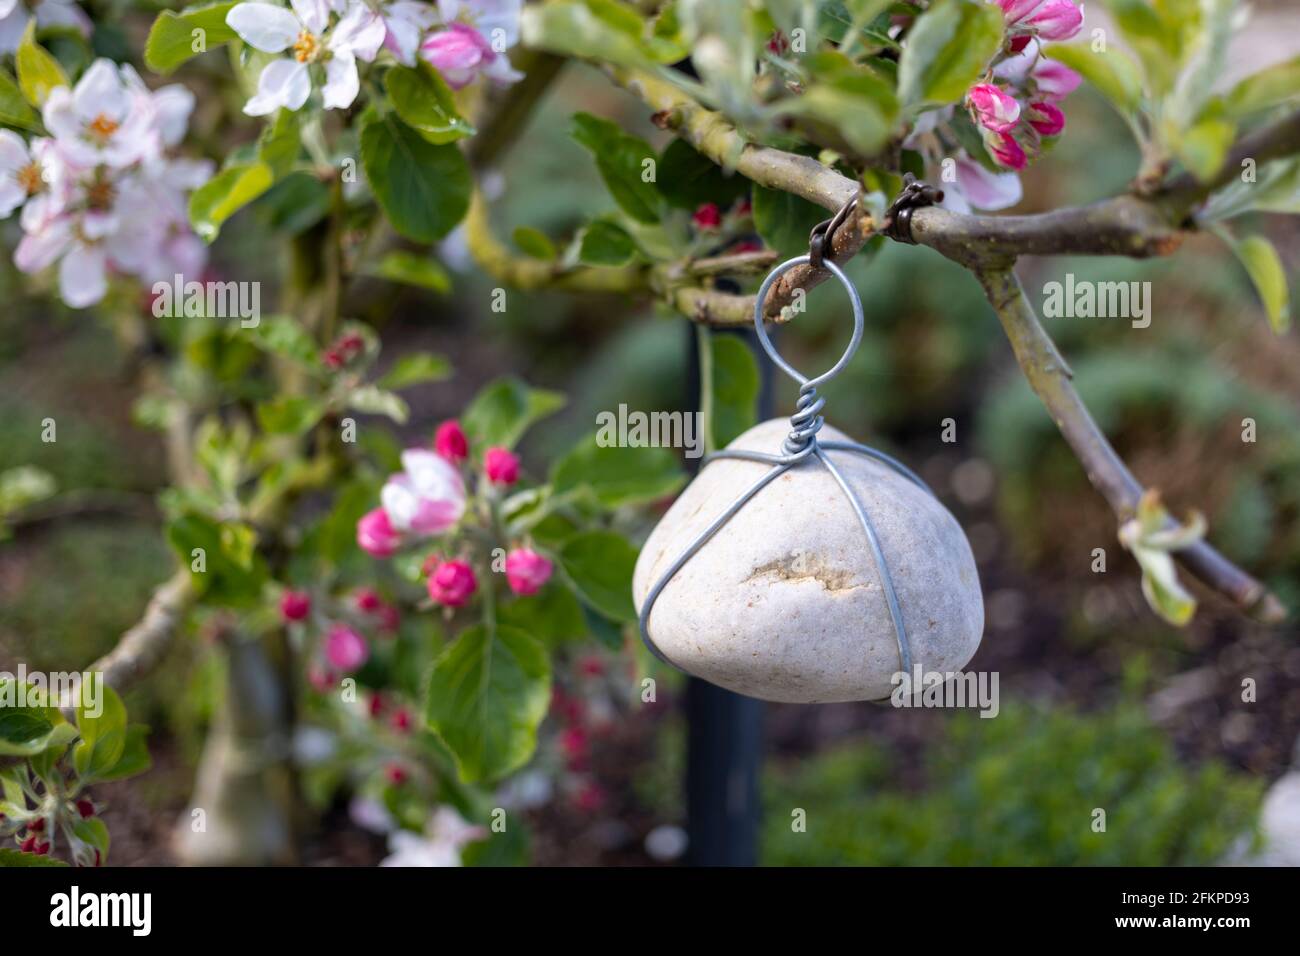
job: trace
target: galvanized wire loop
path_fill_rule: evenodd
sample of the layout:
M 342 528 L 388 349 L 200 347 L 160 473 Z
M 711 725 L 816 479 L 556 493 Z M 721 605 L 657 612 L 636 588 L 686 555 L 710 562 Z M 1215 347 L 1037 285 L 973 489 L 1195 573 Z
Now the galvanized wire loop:
M 862 304 L 855 288 L 839 266 L 827 259 L 817 263 L 820 242 L 837 223 L 833 219 L 813 230 L 812 253 L 781 262 L 764 280 L 756 295 L 754 321 L 757 338 L 772 362 L 801 387 L 795 411 L 790 420 L 791 430 L 782 445 L 780 455 L 747 450 L 721 450 L 705 457 L 704 467 L 717 459 L 752 461 L 772 466 L 701 532 L 657 580 L 647 595 L 639 615 L 639 630 L 646 647 L 660 660 L 672 664 L 649 635 L 649 618 L 655 602 L 669 582 L 712 537 L 760 491 L 791 468 L 810 466 L 815 461 L 828 471 L 849 502 L 854 515 L 864 533 L 893 623 L 901 671 L 911 673 L 913 659 L 902 611 L 881 542 L 868 513 L 837 466 L 832 461 L 827 452 L 845 452 L 876 460 L 932 495 L 932 491 L 915 473 L 887 454 L 864 445 L 841 441 L 821 442 L 817 436 L 825 422 L 821 413 L 826 404 L 817 387 L 833 379 L 850 361 L 861 342 L 864 325 Z M 849 295 L 855 326 L 849 343 L 835 366 L 811 380 L 793 367 L 776 351 L 764 326 L 764 306 L 769 289 L 786 271 L 804 264 L 819 265 L 837 277 Z M 841 221 L 851 207 L 850 203 L 835 219 Z

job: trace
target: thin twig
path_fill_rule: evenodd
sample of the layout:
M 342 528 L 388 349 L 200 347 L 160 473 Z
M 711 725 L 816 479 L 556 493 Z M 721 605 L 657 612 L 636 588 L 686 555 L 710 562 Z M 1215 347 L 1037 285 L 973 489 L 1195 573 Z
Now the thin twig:
M 1030 305 L 1011 268 L 974 270 L 1003 326 L 1024 375 L 1083 466 L 1090 482 L 1104 497 L 1121 522 L 1132 517 L 1145 489 L 1122 461 L 1088 411 L 1072 383 L 1070 370 Z M 1174 558 L 1192 575 L 1248 613 L 1266 622 L 1278 622 L 1287 615 L 1284 606 L 1264 585 L 1239 568 L 1203 540 L 1173 554 Z

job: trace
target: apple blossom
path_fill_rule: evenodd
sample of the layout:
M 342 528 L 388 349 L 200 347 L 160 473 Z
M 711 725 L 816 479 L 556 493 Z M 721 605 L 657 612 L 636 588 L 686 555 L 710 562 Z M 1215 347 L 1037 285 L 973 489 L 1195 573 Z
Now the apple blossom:
M 390 855 L 379 864 L 384 867 L 456 867 L 461 865 L 461 850 L 465 845 L 489 837 L 486 827 L 472 825 L 465 821 L 456 810 L 448 806 L 440 806 L 430 820 L 424 836 L 400 829 L 392 831 L 389 838 Z
M 413 0 L 398 0 L 381 5 L 380 11 L 386 31 L 382 46 L 390 51 L 399 62 L 407 66 L 414 66 L 421 39 L 425 31 L 438 22 L 439 16 L 433 5 Z
M 971 87 L 967 94 L 967 102 L 977 122 L 985 128 L 998 132 L 1008 132 L 1015 127 L 1020 115 L 1020 105 L 1016 100 L 994 84 L 983 83 Z
M 466 495 L 461 475 L 453 465 L 440 455 L 427 449 L 410 448 L 400 455 L 404 471 L 391 477 L 381 490 L 381 503 L 396 531 L 428 536 L 444 533 L 458 522 L 465 511 Z
M 1058 100 L 1067 96 L 1077 88 L 1082 81 L 1081 75 L 1063 64 L 1048 60 L 1041 60 L 1031 73 L 1039 94 L 1048 100 Z
M 92 28 L 92 22 L 73 0 L 0 0 L 0 54 L 7 54 L 16 52 L 29 22 L 34 16 L 38 28 L 53 27 L 70 27 L 89 38 Z
M 1031 12 L 1024 20 L 1024 24 L 1033 27 L 1041 38 L 1054 41 L 1068 40 L 1077 34 L 1081 28 L 1083 15 L 1080 9 L 1070 0 L 1044 0 L 1044 2 Z
M 1027 166 L 1028 158 L 1021 144 L 1008 133 L 996 133 L 989 131 L 985 136 L 984 140 L 990 154 L 996 162 L 1005 167 L 1015 170 L 1020 170 Z
M 550 579 L 553 569 L 553 562 L 529 548 L 519 548 L 508 553 L 505 562 L 505 571 L 509 587 L 516 594 L 524 596 L 535 594 Z
M 1019 177 L 1015 172 L 994 173 L 990 171 L 963 151 L 955 158 L 955 182 L 945 184 L 945 195 L 942 205 L 957 212 L 968 213 L 973 209 L 993 211 L 1007 208 L 1019 202 L 1022 197 L 1022 189 Z
M 237 3 L 226 16 L 226 23 L 249 45 L 265 53 L 291 52 L 291 58 L 277 59 L 266 65 L 259 77 L 257 93 L 245 104 L 244 113 L 255 116 L 267 115 L 282 107 L 295 111 L 303 106 L 312 90 L 311 64 L 323 64 L 325 81 L 321 89 L 324 109 L 346 109 L 355 99 L 361 86 L 355 60 L 373 60 L 387 35 L 384 21 L 358 0 L 352 0 L 343 10 L 341 18 L 330 28 L 330 10 L 339 11 L 342 0 L 291 0 L 292 10 L 264 2 Z
M 436 602 L 447 607 L 460 607 L 467 603 L 470 597 L 477 590 L 477 581 L 472 568 L 468 563 L 458 560 L 442 562 L 430 575 L 427 584 L 429 596 Z
M 354 672 L 364 664 L 369 657 L 370 650 L 365 638 L 349 627 L 340 624 L 333 627 L 328 634 L 325 645 L 325 655 L 331 665 L 344 673 Z
M 149 102 L 135 94 L 144 87 L 132 67 L 115 65 L 111 60 L 100 58 L 89 67 L 72 90 L 62 85 L 51 90 L 42 108 L 42 118 L 66 159 L 74 165 L 88 168 L 103 165 L 120 168 L 128 166 L 145 157 L 151 142 L 150 130 L 153 117 Z
M 387 513 L 383 507 L 374 509 L 363 516 L 357 523 L 357 542 L 362 549 L 374 557 L 389 557 L 395 552 L 400 542 L 400 536 L 393 528 Z
M 1054 104 L 1046 102 L 1037 102 L 1029 104 L 1026 113 L 1027 119 L 1031 127 L 1044 136 L 1055 136 L 1061 133 L 1065 125 L 1065 118 L 1063 112 Z
M 6 217 L 30 198 L 46 190 L 46 173 L 43 166 L 20 136 L 8 129 L 0 129 L 0 218 Z
M 289 621 L 300 621 L 306 618 L 310 612 L 311 606 L 310 596 L 307 592 L 287 590 L 281 595 L 280 606 L 281 617 Z
M 1010 24 L 1018 23 L 1043 2 L 1043 0 L 996 0 L 1004 13 L 1006 22 Z
M 722 219 L 720 209 L 716 203 L 709 202 L 699 206 L 692 215 L 692 222 L 696 228 L 707 231 L 717 230 L 720 226 Z
M 512 485 L 517 481 L 519 476 L 519 458 L 504 447 L 492 447 L 486 450 L 484 458 L 484 466 L 487 477 L 493 484 Z
M 436 430 L 434 444 L 436 453 L 454 464 L 464 460 L 468 457 L 468 439 L 457 420 L 453 419 L 441 423 Z
M 504 53 L 518 41 L 522 0 L 439 0 L 439 12 L 445 28 L 429 33 L 420 45 L 420 56 L 440 73 L 451 87 L 458 89 L 467 85 L 481 75 L 500 83 L 513 83 L 523 76 L 512 68 Z

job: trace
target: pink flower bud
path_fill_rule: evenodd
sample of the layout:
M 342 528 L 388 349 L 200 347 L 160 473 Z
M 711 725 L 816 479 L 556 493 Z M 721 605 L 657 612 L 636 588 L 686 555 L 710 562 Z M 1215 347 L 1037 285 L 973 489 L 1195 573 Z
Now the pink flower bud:
M 309 615 L 311 607 L 310 595 L 306 592 L 300 591 L 287 590 L 281 595 L 280 606 L 280 612 L 283 619 L 287 621 L 302 621 Z
M 1019 54 L 1025 49 L 1033 38 L 1030 34 L 1023 34 L 1011 38 L 1010 45 L 1010 52 L 1014 54 Z
M 314 690 L 321 694 L 329 691 L 335 686 L 338 676 L 328 669 L 314 664 L 308 670 L 308 680 Z
M 1061 133 L 1065 125 L 1065 118 L 1063 112 L 1053 104 L 1045 102 L 1030 103 L 1027 113 L 1027 118 L 1030 125 L 1039 133 L 1044 136 L 1055 136 Z
M 1020 115 L 1020 105 L 1015 99 L 994 84 L 979 84 L 970 88 L 967 95 L 967 101 L 978 123 L 988 129 L 1001 133 L 1008 132 L 1015 127 Z
M 535 594 L 549 579 L 554 568 L 551 561 L 531 549 L 519 548 L 507 554 L 505 564 L 505 571 L 509 587 L 516 594 L 525 596 Z
M 373 612 L 378 610 L 384 603 L 377 592 L 371 588 L 363 588 L 357 592 L 354 599 L 357 609 L 366 612 Z
M 75 803 L 79 814 L 83 819 L 95 816 L 95 808 L 93 803 L 88 799 L 82 798 Z
M 999 133 L 989 132 L 985 137 L 985 143 L 995 161 L 1000 165 L 1015 170 L 1022 170 L 1027 164 L 1027 156 L 1021 145 L 1008 133 L 1003 132 Z
M 395 786 L 399 786 L 405 782 L 408 778 L 407 772 L 401 765 L 394 763 L 390 763 L 385 769 L 385 774 L 389 782 Z
M 710 202 L 701 205 L 696 209 L 692 217 L 693 224 L 699 229 L 709 231 L 718 229 L 721 224 L 721 212 L 719 206 L 715 203 Z
M 445 561 L 429 576 L 427 584 L 429 596 L 436 602 L 447 607 L 459 607 L 465 605 L 477 588 L 477 581 L 472 568 L 468 563 L 458 560 Z
M 394 730 L 403 733 L 409 732 L 412 725 L 412 719 L 409 711 L 404 708 L 400 708 L 394 713 L 390 719 L 390 724 Z
M 419 55 L 439 72 L 453 89 L 459 89 L 468 84 L 497 58 L 488 41 L 477 30 L 465 24 L 453 22 L 446 29 L 429 34 L 423 41 L 419 49 Z
M 350 673 L 361 667 L 369 657 L 369 647 L 365 639 L 355 631 L 344 625 L 335 625 L 328 634 L 325 649 L 326 657 L 330 664 L 345 673 Z
M 1036 84 L 1039 94 L 1049 100 L 1059 100 L 1073 92 L 1082 82 L 1081 74 L 1058 62 L 1043 59 L 1032 69 L 1032 77 Z
M 439 425 L 435 433 L 435 452 L 452 463 L 457 463 L 464 460 L 468 457 L 468 440 L 458 421 L 453 419 L 444 422 Z
M 1067 40 L 1079 33 L 1082 23 L 1082 12 L 1069 0 L 1046 0 L 1025 19 L 1025 24 L 1034 27 L 1041 38 L 1053 41 Z
M 1029 14 L 1044 1 L 1042 0 L 998 0 L 999 6 L 1003 9 L 1006 23 L 1015 23 Z
M 513 485 L 519 478 L 519 458 L 504 447 L 491 447 L 486 451 L 484 461 L 485 470 L 488 480 L 496 484 Z
M 393 528 L 387 513 L 383 508 L 377 508 L 364 515 L 359 521 L 357 527 L 357 543 L 361 548 L 374 557 L 389 557 L 395 552 L 401 538 Z

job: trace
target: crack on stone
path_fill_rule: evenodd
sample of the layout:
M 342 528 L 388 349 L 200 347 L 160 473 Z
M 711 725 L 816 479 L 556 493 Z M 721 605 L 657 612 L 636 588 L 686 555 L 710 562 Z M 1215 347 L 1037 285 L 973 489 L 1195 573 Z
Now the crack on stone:
M 833 568 L 818 559 L 803 554 L 799 559 L 793 556 L 768 562 L 753 569 L 741 583 L 746 583 L 765 576 L 784 581 L 816 581 L 826 592 L 838 592 L 870 587 L 869 584 L 855 583 L 852 571 Z M 793 564 L 797 559 L 803 567 L 797 570 Z

